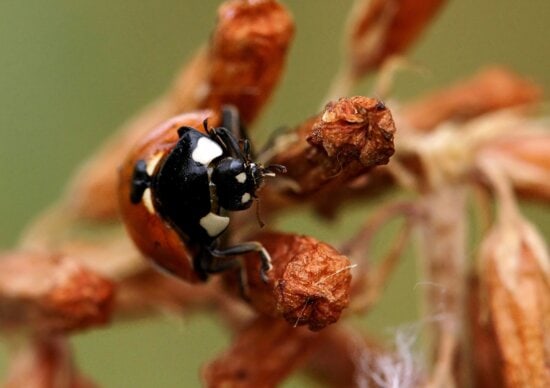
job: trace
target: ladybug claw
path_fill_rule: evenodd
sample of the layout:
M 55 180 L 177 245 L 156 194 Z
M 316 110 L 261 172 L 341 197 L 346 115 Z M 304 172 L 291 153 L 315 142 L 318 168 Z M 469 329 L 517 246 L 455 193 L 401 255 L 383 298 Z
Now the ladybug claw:
M 266 268 L 262 266 L 262 267 L 260 270 L 260 276 L 262 281 L 267 284 L 268 282 L 269 284 L 269 278 L 268 273 L 272 268 L 270 267 Z

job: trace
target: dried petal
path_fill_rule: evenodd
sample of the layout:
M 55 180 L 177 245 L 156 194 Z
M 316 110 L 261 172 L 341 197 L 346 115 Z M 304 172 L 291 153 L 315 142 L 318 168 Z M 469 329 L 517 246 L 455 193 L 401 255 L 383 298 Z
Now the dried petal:
M 0 295 L 1 325 L 3 329 L 20 329 L 41 332 L 63 332 L 82 329 L 92 326 L 105 324 L 110 318 L 114 289 L 113 284 L 108 280 L 65 257 L 36 253 L 16 252 L 3 255 L 0 259 Z
M 403 112 L 406 119 L 414 129 L 421 131 L 427 131 L 447 120 L 459 121 L 465 121 L 489 112 L 505 108 L 536 103 L 542 98 L 542 92 L 539 86 L 507 69 L 502 67 L 491 67 L 478 73 L 470 79 L 461 81 L 454 85 L 438 91 L 433 92 L 425 97 L 407 105 Z
M 339 319 L 343 309 L 347 307 L 349 300 L 351 277 L 349 260 L 331 247 L 310 237 L 270 232 L 265 232 L 255 238 L 270 252 L 274 268 L 268 273 L 270 281 L 265 284 L 259 277 L 259 261 L 256 253 L 246 255 L 245 260 L 245 268 L 247 276 L 247 297 L 254 308 L 261 313 L 277 317 L 284 317 L 292 326 L 308 325 L 311 330 L 319 330 Z M 230 281 L 235 289 L 237 281 L 231 276 Z
M 484 147 L 483 151 L 489 154 L 491 158 L 497 162 L 506 170 L 506 174 L 511 180 L 515 190 L 523 197 L 539 199 L 548 202 L 550 201 L 550 134 L 543 132 L 537 133 L 521 134 L 509 136 L 498 139 Z

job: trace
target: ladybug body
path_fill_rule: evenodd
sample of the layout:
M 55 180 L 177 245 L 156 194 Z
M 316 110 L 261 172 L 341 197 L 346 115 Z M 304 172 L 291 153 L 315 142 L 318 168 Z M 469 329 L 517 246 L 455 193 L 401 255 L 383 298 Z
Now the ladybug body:
M 271 264 L 268 252 L 258 242 L 249 242 L 222 248 L 220 238 L 231 222 L 229 212 L 249 209 L 265 177 L 284 170 L 282 166 L 269 166 L 265 168 L 253 162 L 248 141 L 244 138 L 242 149 L 237 139 L 238 131 L 242 131 L 234 109 L 224 108 L 222 126 L 214 128 L 208 128 L 205 120 L 201 131 L 191 126 L 184 125 L 177 129 L 177 141 L 168 147 L 165 136 L 160 136 L 157 150 L 150 143 L 143 158 L 130 158 L 133 165 L 129 190 L 124 190 L 122 201 L 126 201 L 124 209 L 132 210 L 132 206 L 145 210 L 149 217 L 160 218 L 161 222 L 156 221 L 155 227 L 169 228 L 168 233 L 175 233 L 186 249 L 187 258 L 164 257 L 171 254 L 177 256 L 181 253 L 165 251 L 160 240 L 149 244 L 142 241 L 146 236 L 130 232 L 138 246 L 145 245 L 145 253 L 163 268 L 189 280 L 189 275 L 182 276 L 180 266 L 189 266 L 189 260 L 195 276 L 204 281 L 209 274 L 237 266 L 235 256 L 253 251 L 258 252 L 261 262 L 261 276 L 266 281 Z M 176 244 L 172 238 L 168 245 Z

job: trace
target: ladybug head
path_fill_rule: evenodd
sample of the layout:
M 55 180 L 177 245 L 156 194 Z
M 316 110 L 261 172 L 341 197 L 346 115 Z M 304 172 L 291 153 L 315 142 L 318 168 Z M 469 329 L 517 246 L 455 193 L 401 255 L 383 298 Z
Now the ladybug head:
M 218 199 L 218 204 L 226 210 L 243 210 L 250 207 L 256 197 L 256 192 L 262 185 L 266 176 L 275 176 L 275 173 L 284 172 L 285 168 L 279 165 L 271 165 L 265 168 L 257 163 L 251 163 L 248 159 L 228 157 L 219 161 L 216 165 L 212 173 L 211 178 L 212 183 L 216 185 L 216 191 Z

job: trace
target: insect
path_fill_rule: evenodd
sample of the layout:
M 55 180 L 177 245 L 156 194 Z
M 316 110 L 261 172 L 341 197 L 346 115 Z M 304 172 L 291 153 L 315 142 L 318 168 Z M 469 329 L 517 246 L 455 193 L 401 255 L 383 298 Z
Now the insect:
M 249 140 L 245 136 L 236 108 L 225 106 L 222 110 L 222 126 L 209 128 L 205 118 L 201 130 L 191 125 L 176 126 L 170 125 L 154 134 L 131 155 L 121 170 L 121 186 L 120 194 L 121 212 L 131 236 L 141 250 L 162 268 L 191 281 L 207 279 L 208 275 L 236 267 L 238 263 L 236 256 L 251 252 L 257 252 L 260 260 L 260 277 L 267 282 L 267 273 L 271 268 L 270 255 L 259 242 L 246 242 L 227 247 L 222 246 L 222 238 L 230 223 L 230 212 L 249 209 L 265 179 L 286 170 L 282 165 L 272 165 L 265 167 L 254 161 Z M 196 116 L 191 115 L 178 122 L 196 122 Z

